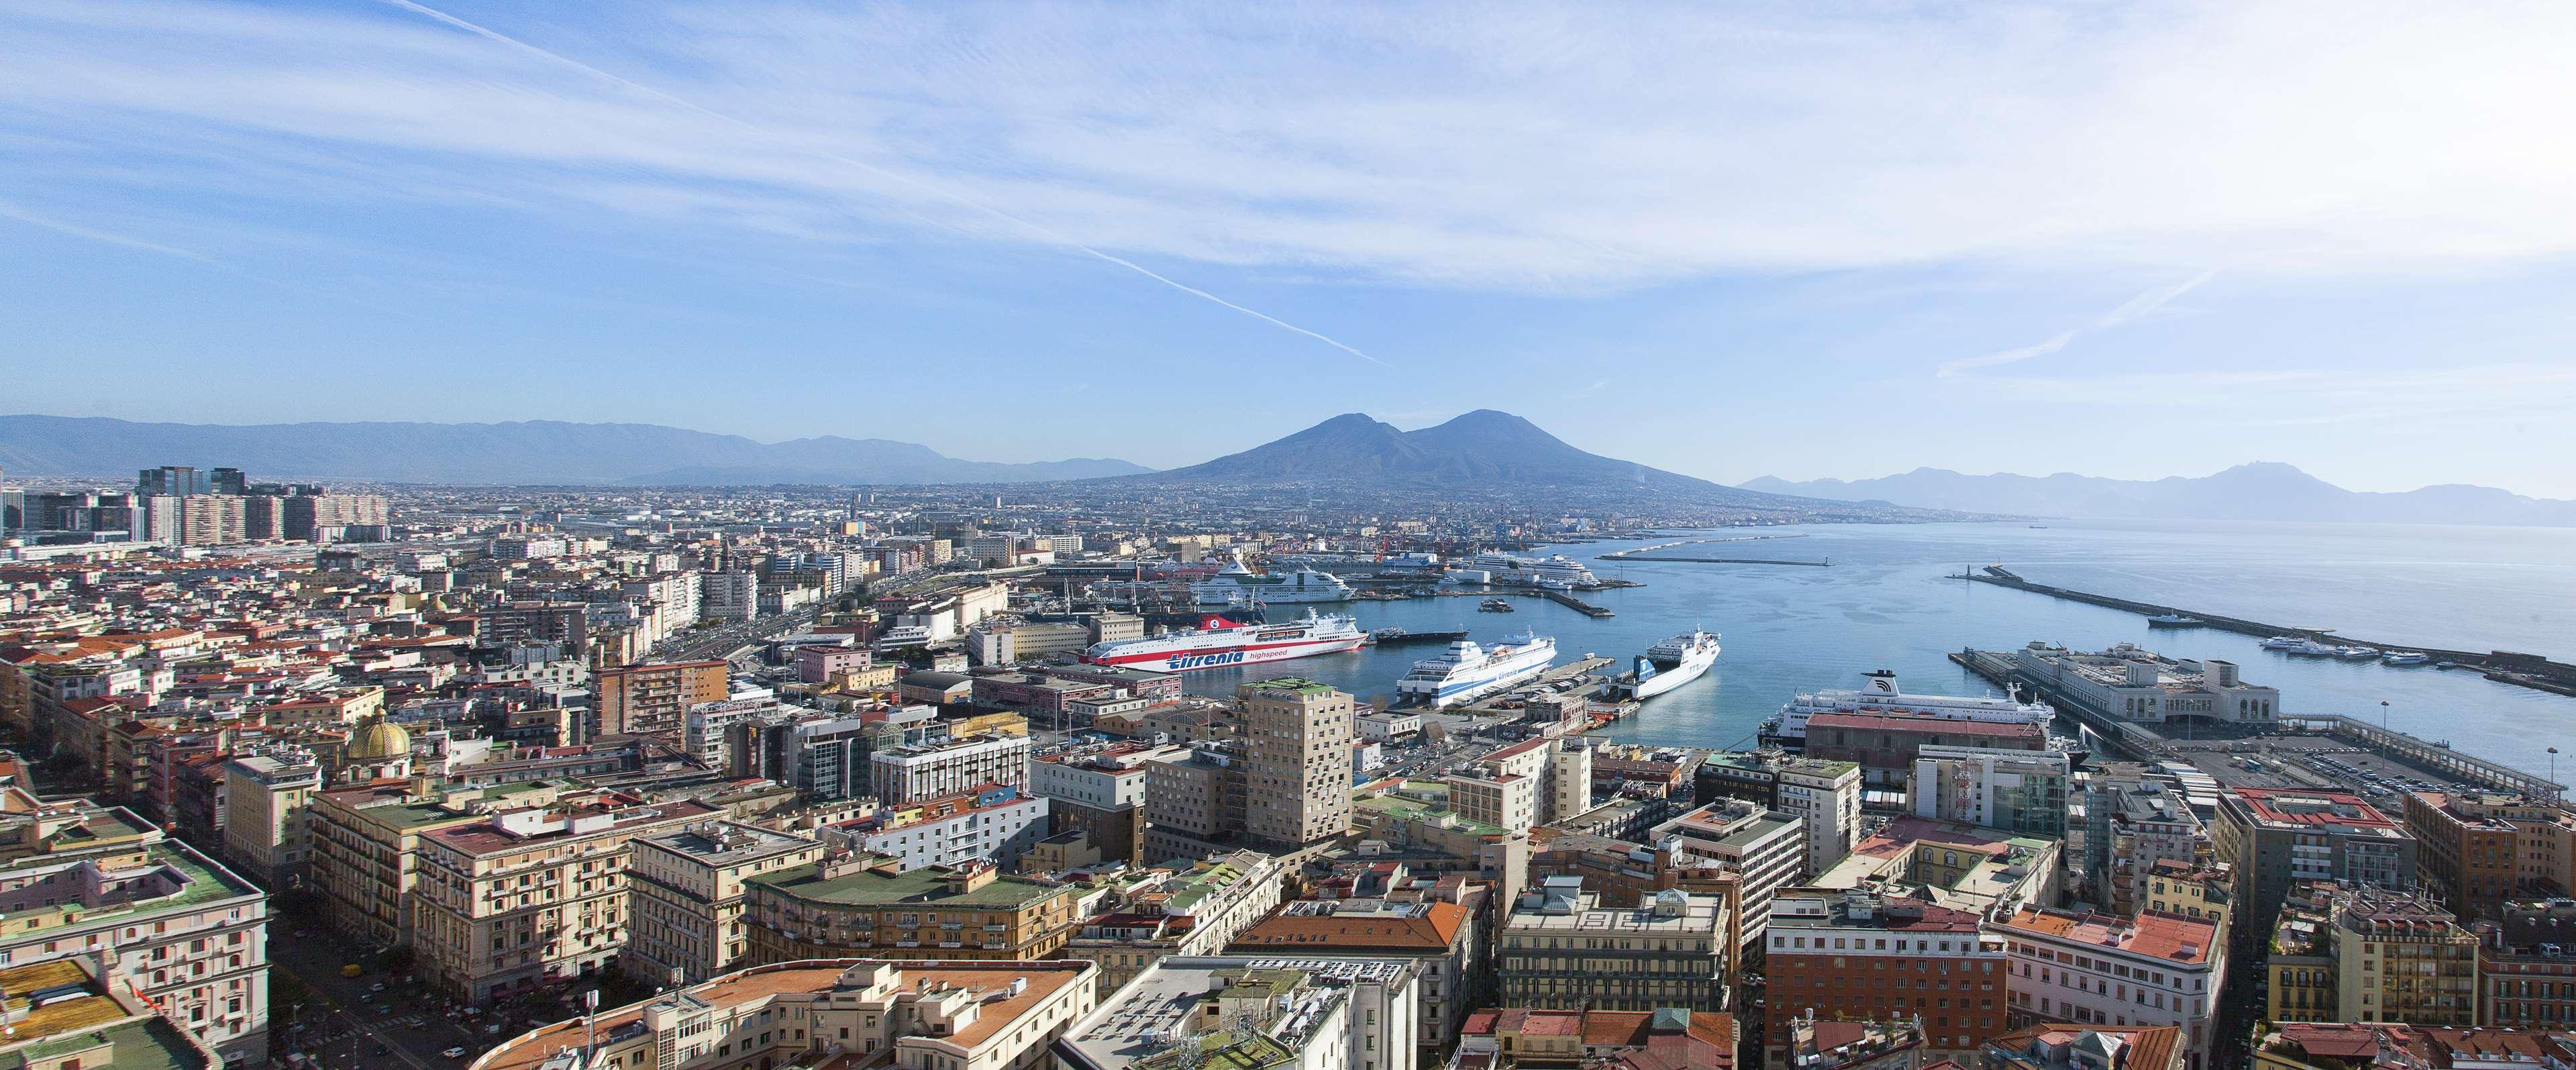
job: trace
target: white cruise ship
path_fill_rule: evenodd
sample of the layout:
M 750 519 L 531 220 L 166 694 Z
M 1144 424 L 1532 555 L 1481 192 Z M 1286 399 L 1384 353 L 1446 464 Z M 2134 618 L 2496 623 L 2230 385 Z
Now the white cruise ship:
M 1310 610 L 1304 618 L 1277 624 L 1238 623 L 1213 615 L 1203 618 L 1200 627 L 1132 639 L 1106 641 L 1092 646 L 1081 657 L 1086 662 L 1163 673 L 1174 673 L 1246 665 L 1354 650 L 1369 640 L 1350 615 L 1317 616 Z
M 1490 583 L 1556 587 L 1563 589 L 1598 583 L 1597 578 L 1580 562 L 1560 554 L 1538 559 L 1497 552 L 1486 552 L 1454 565 L 1462 571 L 1487 573 Z
M 1351 588 L 1334 575 L 1304 568 L 1288 574 L 1259 574 L 1237 561 L 1205 581 L 1190 584 L 1191 591 L 1199 604 L 1205 606 L 1250 606 L 1256 604 L 1273 604 L 1348 601 L 1352 593 Z
M 1717 634 L 1696 630 L 1677 635 L 1657 644 L 1636 659 L 1631 672 L 1610 682 L 1609 691 L 1613 696 L 1641 700 L 1670 691 L 1703 675 L 1713 664 L 1720 651 Z
M 1556 651 L 1553 638 L 1527 635 L 1508 639 L 1488 649 L 1468 639 L 1453 640 L 1444 656 L 1419 661 L 1397 683 L 1398 701 L 1406 705 L 1441 708 L 1473 702 L 1539 675 L 1552 664 Z
M 1759 739 L 1762 745 L 1803 749 L 1810 717 L 1822 713 L 1861 713 L 2000 723 L 2025 723 L 2049 726 L 2056 711 L 2045 703 L 2020 701 L 2018 695 L 1970 697 L 1902 693 L 1893 672 L 1882 670 L 1868 673 L 1862 689 L 1821 691 L 1796 696 L 1760 727 Z

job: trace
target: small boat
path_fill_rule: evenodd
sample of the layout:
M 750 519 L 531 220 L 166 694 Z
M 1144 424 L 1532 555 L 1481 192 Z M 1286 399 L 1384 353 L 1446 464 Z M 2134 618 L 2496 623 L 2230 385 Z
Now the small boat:
M 2263 649 L 2272 650 L 2293 650 L 2301 646 L 2306 640 L 2292 636 L 2275 636 L 2264 640 L 2259 644 Z
M 2201 620 L 2175 613 L 2167 613 L 2148 617 L 2147 622 L 2152 627 L 2195 627 L 2204 624 Z
M 2338 647 L 2313 640 L 2303 640 L 2295 646 L 2288 648 L 2288 652 L 2294 655 L 2323 657 L 2336 655 L 2340 651 Z
M 2381 653 L 2374 648 L 2361 646 L 2343 646 L 2335 649 L 2335 656 L 2348 660 L 2377 660 Z
M 2445 660 L 2436 663 L 2435 667 L 2439 669 L 2454 669 L 2459 667 L 2458 663 L 2454 661 Z
M 2399 666 L 2424 665 L 2432 659 L 2426 653 L 2414 651 L 2388 651 L 2382 654 L 2381 659 L 2385 664 Z
M 1509 601 L 1501 598 L 1489 598 L 1479 602 L 1478 611 L 1483 612 L 1510 613 L 1516 611 Z

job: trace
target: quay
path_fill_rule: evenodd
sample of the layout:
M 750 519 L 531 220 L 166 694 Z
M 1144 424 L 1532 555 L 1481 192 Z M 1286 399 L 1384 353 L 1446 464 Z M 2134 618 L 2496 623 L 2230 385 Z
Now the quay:
M 2228 740 L 2174 740 L 2153 726 L 2129 721 L 2094 708 L 2077 697 L 2019 670 L 2009 652 L 1966 649 L 1949 654 L 1949 659 L 1998 686 L 2021 688 L 2085 727 L 2096 738 L 2126 758 L 2154 762 L 2182 759 L 2192 750 L 2206 748 L 2215 743 L 2252 743 L 2276 736 L 2322 736 L 2428 772 L 2434 772 L 2488 789 L 2518 793 L 2537 798 L 2559 798 L 2565 786 L 2534 774 L 2459 752 L 2444 745 L 2340 715 L 2280 714 L 2265 732 Z
M 2561 694 L 2576 695 L 2576 664 L 2551 660 L 2541 655 L 2496 650 L 2485 652 L 2451 650 L 2362 639 L 2311 626 L 2288 626 L 2086 592 L 2027 580 L 1997 564 L 1978 571 L 1967 571 L 1947 578 L 1988 584 L 2152 617 L 2169 614 L 2192 618 L 2204 626 L 2259 638 L 2286 636 L 2387 651 L 2398 650 L 2422 652 L 2433 659 L 2482 669 L 2486 679 Z
M 1682 546 L 1718 543 L 1755 541 L 1808 537 L 1802 533 L 1787 534 L 1715 537 L 1679 540 L 1598 555 L 1596 560 L 1621 560 L 1659 550 Z M 1656 558 L 1655 560 L 1688 560 L 1673 558 Z
M 1776 559 L 1716 558 L 1690 557 L 1654 557 L 1650 558 L 1632 558 L 1628 560 L 1643 562 L 1664 562 L 1777 565 L 1816 567 L 1830 567 L 1830 559 L 1815 561 Z

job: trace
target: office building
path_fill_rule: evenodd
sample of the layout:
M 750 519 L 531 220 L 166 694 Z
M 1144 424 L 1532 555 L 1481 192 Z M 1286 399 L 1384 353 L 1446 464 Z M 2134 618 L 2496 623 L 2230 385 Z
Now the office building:
M 2136 915 L 2145 899 L 2141 891 L 2155 869 L 2168 861 L 2192 866 L 2211 851 L 2211 837 L 2180 791 L 2163 776 L 2137 764 L 2113 763 L 2093 771 L 2086 795 L 2086 834 L 2082 879 L 2089 899 L 2112 914 L 2123 917 Z
M 1049 801 L 1044 797 L 1023 794 L 1018 788 L 988 784 L 974 791 L 881 808 L 866 816 L 824 827 L 818 832 L 827 843 L 857 852 L 895 857 L 906 870 L 928 866 L 962 866 L 982 860 L 1008 869 L 1049 834 Z
M 2486 792 L 2427 792 L 2408 793 L 2403 802 L 2406 831 L 2419 843 L 2418 874 L 2464 922 L 2494 918 L 2508 899 L 2567 893 L 2576 887 L 2576 816 L 2563 808 L 2517 794 Z
M 2008 975 L 2010 1023 L 2014 1028 L 2057 1022 L 2123 1026 L 2177 1026 L 2183 1030 L 2191 1067 L 2209 1068 L 2220 990 L 2226 974 L 2226 951 L 2211 923 L 2152 913 L 2129 919 L 2025 906 L 1983 923 L 1986 936 L 2002 943 L 2010 961 Z
M 1746 948 L 1759 946 L 1777 892 L 1802 880 L 1809 846 L 1801 819 L 1749 801 L 1726 799 L 1691 811 L 1654 827 L 1650 840 L 1661 847 L 1678 847 L 1686 856 L 1674 864 L 1717 864 L 1739 874 L 1737 939 Z
M 1908 788 L 1909 807 L 1919 816 L 1993 828 L 2022 835 L 2063 837 L 2067 831 L 2068 789 L 2071 767 L 2067 755 L 2053 751 L 2033 752 L 1966 747 L 1928 746 L 1919 748 Z
M 1800 819 L 1806 846 L 1805 872 L 1823 873 L 1847 857 L 1859 841 L 1861 826 L 1862 769 L 1859 763 L 1816 756 L 1804 756 L 1780 761 L 1773 766 L 1774 789 L 1766 805 Z
M 2494 1027 L 2555 1030 L 2576 1029 L 2576 900 L 2560 898 L 2541 900 L 2513 900 L 2500 904 L 2494 918 L 2477 922 L 2473 929 L 2481 943 L 2478 965 L 2480 1025 Z
M 2278 907 L 2295 883 L 2320 880 L 2396 889 L 2411 886 L 2417 878 L 2417 842 L 2403 828 L 2356 795 L 2342 792 L 2279 789 L 2233 788 L 2220 794 L 2218 819 L 2212 832 L 2216 858 L 2230 865 L 2238 883 L 2236 899 L 2248 913 L 2238 921 L 2258 933 L 2272 932 Z
M 1641 907 L 1604 908 L 1597 893 L 1583 890 L 1579 878 L 1551 878 L 1514 901 L 1500 931 L 1498 965 L 1501 1005 L 1539 1008 L 1652 1010 L 1669 1007 L 1711 1011 L 1724 1010 L 1729 995 L 1724 984 L 1731 952 L 1725 908 L 1717 897 L 1674 890 L 1658 893 Z
M 2182 717 L 2221 724 L 2267 724 L 2278 717 L 2279 689 L 2242 682 L 2237 664 L 2215 659 L 2172 659 L 2124 642 L 2097 653 L 2081 653 L 2036 641 L 2013 653 L 2014 667 L 2057 695 L 2114 718 L 2155 724 Z
M 869 755 L 871 794 L 887 805 L 897 805 L 974 791 L 990 784 L 1023 789 L 1029 785 L 1033 743 L 1025 736 L 987 735 L 961 737 L 934 743 L 908 745 L 879 750 Z
M 236 863 L 275 883 L 302 875 L 311 846 L 306 807 L 322 783 L 321 769 L 308 751 L 281 747 L 264 754 L 240 757 L 225 763 L 226 791 L 225 851 Z

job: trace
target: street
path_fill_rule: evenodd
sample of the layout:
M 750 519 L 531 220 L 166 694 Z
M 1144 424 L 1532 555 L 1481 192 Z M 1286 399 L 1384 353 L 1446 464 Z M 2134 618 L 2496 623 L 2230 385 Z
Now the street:
M 271 986 L 276 1001 L 270 1012 L 280 1052 L 303 1052 L 317 1066 L 331 1068 L 409 1068 L 413 1070 L 446 1070 L 461 1067 L 500 1040 L 526 1030 L 523 1022 L 500 1022 L 499 1033 L 484 1032 L 493 1014 L 466 1015 L 416 984 L 405 984 L 401 975 L 375 970 L 354 979 L 341 976 L 340 969 L 351 960 L 348 942 L 316 927 L 291 927 L 291 919 L 280 916 L 270 942 L 272 973 L 285 975 L 291 984 Z M 461 1046 L 464 1057 L 447 1057 L 441 1053 Z

